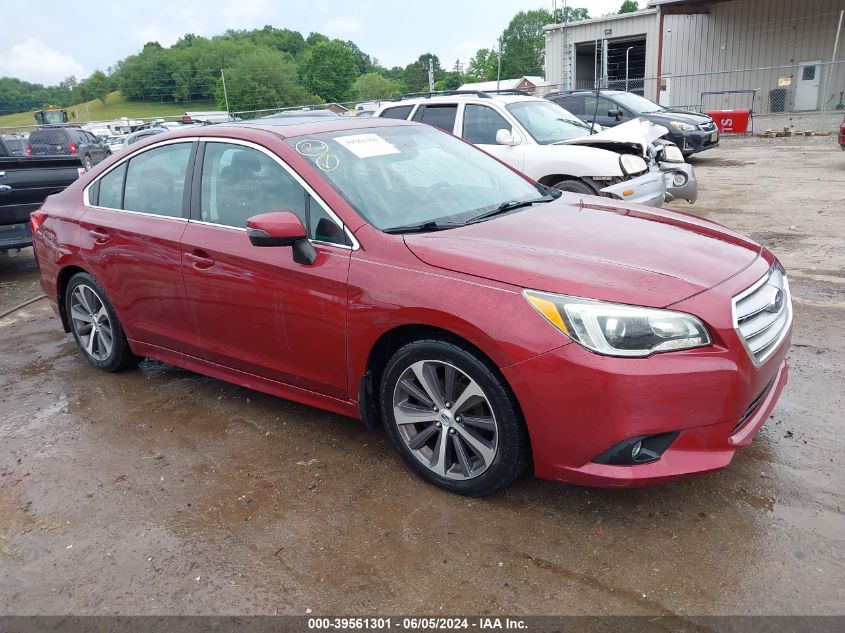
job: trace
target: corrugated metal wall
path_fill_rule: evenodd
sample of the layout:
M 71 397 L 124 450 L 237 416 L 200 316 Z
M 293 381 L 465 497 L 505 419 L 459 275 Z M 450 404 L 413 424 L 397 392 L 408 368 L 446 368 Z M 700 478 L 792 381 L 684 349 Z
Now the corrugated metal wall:
M 573 23 L 567 26 L 568 34 L 564 37 L 564 25 L 553 25 L 546 29 L 546 52 L 545 61 L 547 82 L 560 85 L 572 83 L 566 87 L 574 87 L 575 45 L 602 39 L 606 37 L 617 39 L 638 36 L 644 36 L 647 42 L 646 61 L 646 69 L 654 69 L 651 76 L 656 76 L 656 60 L 658 25 L 656 10 L 648 10 L 630 14 L 626 18 L 612 17 Z M 612 35 L 605 36 L 605 29 L 612 29 Z M 567 47 L 571 58 L 565 55 Z M 564 39 L 569 40 L 564 47 Z
M 671 76 L 665 101 L 674 106 L 743 107 L 750 97 L 725 95 L 701 97 L 701 92 L 757 89 L 754 111 L 767 113 L 770 108 L 770 91 L 781 89 L 775 96 L 787 98 L 786 110 L 795 107 L 795 90 L 803 62 L 830 62 L 840 10 L 845 9 L 845 0 L 732 0 L 712 5 L 708 14 L 679 15 L 667 14 L 664 18 L 662 76 Z M 574 45 L 607 37 L 611 39 L 637 35 L 645 36 L 647 49 L 645 95 L 653 99 L 657 97 L 657 59 L 659 16 L 654 10 L 626 16 L 570 24 L 566 38 L 574 62 Z M 566 58 L 562 25 L 555 25 L 546 31 L 546 78 L 551 83 L 573 85 L 572 69 L 562 64 Z M 823 64 L 819 69 L 823 76 L 817 106 L 832 110 L 839 101 L 839 93 L 845 89 L 845 61 L 832 66 Z M 845 60 L 845 33 L 842 33 L 837 60 Z M 791 84 L 784 86 L 778 83 L 791 75 Z M 605 29 L 612 29 L 611 35 L 605 35 Z M 765 68 L 795 65 L 789 68 Z

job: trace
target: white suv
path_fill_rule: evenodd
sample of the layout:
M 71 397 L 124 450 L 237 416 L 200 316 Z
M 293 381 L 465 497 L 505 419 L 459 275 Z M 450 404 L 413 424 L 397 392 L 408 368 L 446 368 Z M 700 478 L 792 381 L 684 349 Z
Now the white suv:
M 384 104 L 374 116 L 410 120 L 429 124 L 464 138 L 539 182 L 562 190 L 590 195 L 601 195 L 653 206 L 662 206 L 667 197 L 666 185 L 670 183 L 652 158 L 653 168 L 647 161 L 653 139 L 643 136 L 639 121 L 632 121 L 628 129 L 621 126 L 594 136 L 590 135 L 589 125 L 550 101 L 521 94 L 511 94 L 457 91 L 406 96 Z

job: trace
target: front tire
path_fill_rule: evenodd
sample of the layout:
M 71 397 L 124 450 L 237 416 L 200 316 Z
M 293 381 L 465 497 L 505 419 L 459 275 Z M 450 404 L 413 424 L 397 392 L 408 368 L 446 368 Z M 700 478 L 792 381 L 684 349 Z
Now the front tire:
M 395 353 L 386 367 L 380 393 L 381 410 L 388 437 L 408 465 L 423 479 L 448 491 L 467 496 L 485 496 L 503 489 L 524 471 L 530 462 L 529 439 L 520 411 L 508 386 L 493 366 L 470 351 L 454 343 L 436 339 L 410 342 Z
M 136 364 L 139 359 L 132 353 L 121 325 L 112 306 L 103 290 L 95 279 L 87 273 L 77 273 L 70 279 L 65 292 L 65 309 L 70 328 L 76 342 L 86 359 L 94 366 L 105 371 L 114 372 Z
M 597 191 L 587 184 L 579 180 L 563 179 L 552 185 L 556 189 L 562 191 L 594 196 L 599 195 Z

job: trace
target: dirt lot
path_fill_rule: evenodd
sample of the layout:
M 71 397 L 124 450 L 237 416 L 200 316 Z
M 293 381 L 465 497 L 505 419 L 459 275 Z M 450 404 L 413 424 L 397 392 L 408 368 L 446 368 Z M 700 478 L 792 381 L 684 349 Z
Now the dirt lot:
M 777 251 L 791 276 L 796 314 L 791 380 L 772 418 L 755 440 L 726 471 L 673 485 L 623 492 L 588 490 L 523 477 L 505 494 L 485 500 L 464 500 L 423 484 L 404 467 L 380 431 L 369 433 L 352 421 L 153 362 L 119 375 L 102 374 L 86 364 L 43 300 L 0 320 L 0 614 L 312 613 L 317 614 L 837 614 L 845 604 L 845 435 L 843 421 L 845 370 L 845 155 L 832 138 L 730 139 L 695 160 L 702 195 L 692 211 L 752 235 Z M 0 258 L 0 312 L 38 293 L 37 274 L 30 249 L 13 259 Z

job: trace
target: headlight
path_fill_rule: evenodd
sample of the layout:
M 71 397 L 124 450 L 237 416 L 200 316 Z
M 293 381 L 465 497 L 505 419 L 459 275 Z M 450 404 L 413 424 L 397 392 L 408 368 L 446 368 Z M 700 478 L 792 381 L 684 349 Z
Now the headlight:
M 684 131 L 692 131 L 698 128 L 694 125 L 689 124 L 677 121 L 671 121 L 670 124 L 671 127 Z
M 673 144 L 673 145 L 662 145 L 663 153 L 663 160 L 667 162 L 684 162 L 683 154 L 677 146 Z
M 711 339 L 707 329 L 699 319 L 691 315 L 678 312 L 597 301 L 529 290 L 522 292 L 532 306 L 554 326 L 575 342 L 592 351 L 603 355 L 626 357 L 644 357 L 656 353 L 687 349 L 711 345 Z
M 629 176 L 639 174 L 647 171 L 648 167 L 646 162 L 642 157 L 631 154 L 624 154 L 620 156 L 620 165 L 624 174 Z

